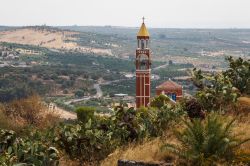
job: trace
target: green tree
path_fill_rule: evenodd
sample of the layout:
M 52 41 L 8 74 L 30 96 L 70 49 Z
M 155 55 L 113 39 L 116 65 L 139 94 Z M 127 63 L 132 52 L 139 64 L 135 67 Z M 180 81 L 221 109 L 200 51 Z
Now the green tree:
M 83 97 L 84 95 L 84 91 L 80 89 L 76 91 L 75 94 L 76 97 Z
M 87 123 L 90 119 L 94 119 L 94 112 L 97 110 L 93 107 L 80 107 L 76 109 L 77 117 L 78 120 L 84 123 Z
M 158 96 L 153 99 L 150 104 L 151 107 L 155 107 L 159 109 L 169 102 L 170 100 L 168 96 L 162 94 Z
M 198 70 L 194 69 L 192 74 L 193 76 L 193 81 L 194 83 L 198 88 L 196 95 L 197 100 L 200 102 L 205 110 L 222 110 L 222 109 L 226 110 L 230 110 L 235 107 L 234 106 L 236 102 L 239 95 L 235 89 L 235 88 L 231 82 L 231 80 L 228 76 L 224 76 L 224 75 L 220 73 L 214 74 L 205 74 L 200 71 L 202 70 Z
M 233 85 L 234 86 L 239 89 L 241 93 L 250 94 L 250 60 L 243 60 L 242 58 L 234 59 L 232 57 L 228 57 L 227 60 L 229 63 L 229 69 L 224 72 L 223 73 L 224 76 L 228 76 L 230 78 Z

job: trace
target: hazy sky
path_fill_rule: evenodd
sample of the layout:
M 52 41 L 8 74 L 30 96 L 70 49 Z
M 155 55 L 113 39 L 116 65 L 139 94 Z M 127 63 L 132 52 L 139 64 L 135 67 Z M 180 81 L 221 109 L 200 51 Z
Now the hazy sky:
M 142 17 L 146 16 L 146 22 L 148 27 L 166 27 L 171 28 L 175 27 L 180 28 L 250 28 L 250 0 L 0 0 L 0 25 L 39 25 L 43 24 L 50 25 L 107 25 L 136 27 L 140 26 Z

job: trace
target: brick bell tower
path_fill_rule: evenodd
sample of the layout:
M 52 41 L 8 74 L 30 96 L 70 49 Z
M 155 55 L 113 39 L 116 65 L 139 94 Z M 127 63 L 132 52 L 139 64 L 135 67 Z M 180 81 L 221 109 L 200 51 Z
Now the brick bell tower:
M 144 16 L 143 18 L 143 22 L 139 31 L 137 35 L 137 41 L 136 58 L 135 64 L 136 66 L 136 108 L 140 108 L 142 106 L 147 107 L 150 101 L 150 89 L 151 69 L 151 59 L 149 45 L 149 33 L 145 25 L 144 20 Z

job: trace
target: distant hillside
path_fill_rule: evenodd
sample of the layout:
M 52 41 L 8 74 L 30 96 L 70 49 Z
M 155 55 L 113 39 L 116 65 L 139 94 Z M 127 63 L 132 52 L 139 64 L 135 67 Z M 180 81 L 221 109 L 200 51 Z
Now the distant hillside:
M 223 63 L 226 56 L 229 56 L 249 58 L 250 54 L 250 29 L 180 29 L 158 28 L 149 28 L 150 35 L 151 39 L 150 46 L 153 52 L 152 55 L 154 60 L 164 62 L 171 60 L 175 63 L 191 63 L 197 67 L 213 68 L 222 66 L 225 67 Z M 87 53 L 99 55 L 106 55 L 129 59 L 133 59 L 136 47 L 136 34 L 139 28 L 133 27 L 93 26 L 64 26 L 52 27 L 44 26 L 22 27 L 8 27 L 0 26 L 0 42 L 14 43 L 32 45 L 65 51 Z
M 33 26 L 35 27 L 30 27 L 12 28 L 10 29 L 6 27 L 9 30 L 5 30 L 4 31 L 5 27 L 0 27 L 3 31 L 0 31 L 0 42 L 14 43 L 26 45 L 33 45 L 41 47 L 49 48 L 50 49 L 66 50 L 81 52 L 92 52 L 97 54 L 101 54 L 112 55 L 111 50 L 108 49 L 92 48 L 88 46 L 80 46 L 77 41 L 78 40 L 79 32 L 67 30 L 63 30 L 56 28 L 52 27 L 40 26 Z
M 0 24 L 0 31 L 8 30 L 13 29 L 15 28 L 13 27 L 5 26 L 1 26 Z
M 154 53 L 154 57 L 179 56 L 187 56 L 196 57 L 202 55 L 208 54 L 209 56 L 213 56 L 218 53 L 222 52 L 226 55 L 242 55 L 240 56 L 247 55 L 248 57 L 250 50 L 250 29 L 195 29 L 161 28 L 152 28 L 148 27 L 151 39 L 150 47 Z M 136 45 L 136 35 L 138 31 L 138 27 L 124 27 L 102 26 L 61 26 L 60 29 L 67 29 L 76 31 L 84 33 L 93 33 L 105 35 L 114 36 L 121 41 L 125 43 L 126 48 L 126 52 L 134 49 Z M 205 54 L 202 53 L 204 50 Z
M 44 28 L 40 28 L 29 27 L 25 28 L 21 28 L 4 31 L 0 32 L 0 40 L 1 42 L 5 42 L 23 44 L 33 45 L 50 48 L 60 49 L 62 48 L 71 49 L 76 47 L 76 43 L 72 42 L 65 42 L 68 40 L 74 41 L 75 39 L 71 36 L 77 33 L 75 32 L 58 30 L 54 29 Z

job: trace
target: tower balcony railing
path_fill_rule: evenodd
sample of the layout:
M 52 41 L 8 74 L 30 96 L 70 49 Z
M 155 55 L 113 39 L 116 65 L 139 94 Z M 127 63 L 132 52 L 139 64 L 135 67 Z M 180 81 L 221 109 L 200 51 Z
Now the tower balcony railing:
M 148 46 L 147 48 L 145 48 L 147 47 L 143 48 L 138 47 L 137 50 L 149 50 Z

